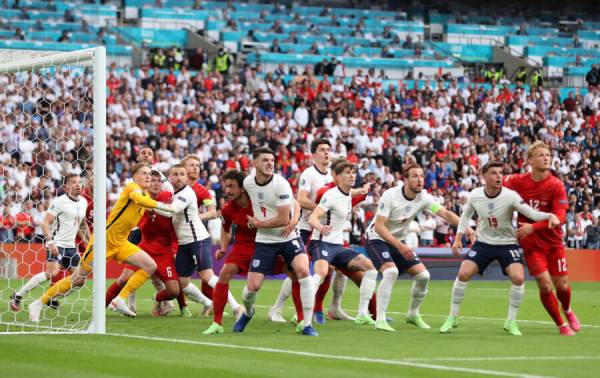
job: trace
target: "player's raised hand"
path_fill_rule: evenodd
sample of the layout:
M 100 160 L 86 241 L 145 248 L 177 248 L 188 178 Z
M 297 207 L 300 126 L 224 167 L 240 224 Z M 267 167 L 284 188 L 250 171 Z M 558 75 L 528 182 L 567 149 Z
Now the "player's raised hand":
M 452 245 L 452 252 L 455 257 L 459 257 L 460 255 L 460 251 L 461 251 L 463 247 L 461 239 L 463 238 L 456 237 L 456 238 L 453 244 Z
M 559 226 L 560 226 L 561 223 L 559 219 L 555 214 L 551 214 L 548 220 L 548 228 L 553 228 Z
M 332 231 L 332 227 L 329 225 L 322 225 L 320 229 L 319 230 L 320 233 L 325 236 L 329 235 Z
M 410 260 L 414 259 L 416 255 L 413 249 L 410 247 L 404 244 L 401 244 L 398 249 L 398 250 L 402 255 L 402 256 L 408 260 Z
M 520 239 L 527 236 L 534 232 L 534 229 L 532 224 L 522 222 L 518 222 L 519 228 L 517 229 L 516 236 L 519 240 Z
M 221 249 L 220 249 L 216 251 L 215 255 L 216 259 L 220 260 L 221 259 L 225 256 L 226 253 L 227 252 Z

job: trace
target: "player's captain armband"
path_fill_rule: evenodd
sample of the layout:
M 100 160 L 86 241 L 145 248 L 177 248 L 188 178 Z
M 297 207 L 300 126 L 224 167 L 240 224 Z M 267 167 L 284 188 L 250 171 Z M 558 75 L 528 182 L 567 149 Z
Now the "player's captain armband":
M 202 203 L 205 207 L 207 207 L 213 204 L 213 200 L 211 199 L 204 199 Z
M 160 202 L 157 202 L 157 204 L 156 209 L 167 212 L 172 213 L 173 213 L 176 211 L 171 205 Z
M 437 214 L 443 207 L 442 205 L 436 202 L 435 202 L 430 206 L 430 210 L 433 214 Z

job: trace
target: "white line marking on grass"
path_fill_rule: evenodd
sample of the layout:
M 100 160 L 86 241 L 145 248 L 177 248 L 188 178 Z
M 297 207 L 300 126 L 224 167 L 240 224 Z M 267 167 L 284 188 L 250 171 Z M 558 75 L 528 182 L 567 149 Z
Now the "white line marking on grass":
M 474 288 L 475 290 L 490 291 L 495 291 L 508 292 L 509 290 L 510 289 L 494 288 Z M 585 291 L 575 290 L 574 289 L 573 294 L 592 294 L 597 295 L 598 293 L 597 292 L 589 291 Z M 539 290 L 537 289 L 525 289 L 525 291 L 532 292 L 539 292 Z
M 506 356 L 504 357 L 444 357 L 422 358 L 407 358 L 402 361 L 421 361 L 425 362 L 448 361 L 458 361 L 456 362 L 465 361 L 463 362 L 472 361 L 510 361 L 551 360 L 563 361 L 570 360 L 600 360 L 600 356 L 511 356 Z
M 508 377 L 529 378 L 551 378 L 546 376 L 533 375 L 500 371 L 458 367 L 414 362 L 403 360 L 390 360 L 351 356 L 333 355 L 291 350 L 248 346 L 180 339 L 174 339 L 125 334 L 108 333 L 105 335 L 145 340 L 169 342 L 174 343 L 198 345 L 224 348 L 272 353 L 336 360 L 373 363 L 388 365 L 405 366 L 417 368 L 479 374 L 484 375 Z

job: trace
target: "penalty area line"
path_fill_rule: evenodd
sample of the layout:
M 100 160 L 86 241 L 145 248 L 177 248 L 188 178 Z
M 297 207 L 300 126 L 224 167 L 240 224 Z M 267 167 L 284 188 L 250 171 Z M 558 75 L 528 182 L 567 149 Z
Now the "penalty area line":
M 392 360 L 362 357 L 335 355 L 310 352 L 262 347 L 249 346 L 202 341 L 179 339 L 175 339 L 137 335 L 113 333 L 106 333 L 107 336 L 119 337 L 143 340 L 184 344 L 206 346 L 221 348 L 253 351 L 258 352 L 283 354 L 296 356 L 335 360 L 370 363 L 397 366 L 404 366 L 416 368 L 435 370 L 478 374 L 492 376 L 527 378 L 552 378 L 547 376 L 534 375 L 492 370 L 450 366 L 408 361 L 409 360 Z

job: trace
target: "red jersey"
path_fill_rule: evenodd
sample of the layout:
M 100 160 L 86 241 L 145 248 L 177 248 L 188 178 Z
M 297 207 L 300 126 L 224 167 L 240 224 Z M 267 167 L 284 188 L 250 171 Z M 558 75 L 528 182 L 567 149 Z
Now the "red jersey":
M 240 206 L 234 201 L 228 201 L 223 207 L 221 211 L 221 215 L 223 223 L 223 227 L 226 232 L 232 232 L 232 239 L 234 244 L 254 245 L 256 237 L 256 228 L 252 229 L 248 228 L 248 223 L 247 216 L 253 216 L 252 204 L 248 200 L 248 206 L 244 208 Z
M 522 197 L 525 202 L 535 209 L 544 212 L 556 214 L 563 222 L 565 213 L 568 208 L 568 200 L 564 185 L 560 180 L 551 174 L 544 180 L 537 182 L 533 180 L 530 173 L 509 175 L 504 178 L 503 185 L 508 188 L 514 190 Z M 524 248 L 544 246 L 554 246 L 563 244 L 563 235 L 561 226 L 550 229 L 544 226 L 543 228 L 536 228 L 535 232 L 522 239 L 521 243 Z M 518 222 L 534 223 L 519 213 Z
M 93 199 L 88 190 L 84 189 L 81 194 L 82 197 L 85 198 L 88 204 L 86 211 L 85 220 L 89 228 L 91 234 L 93 231 Z M 108 206 L 108 201 L 107 204 Z
M 152 257 L 155 257 L 173 253 L 176 248 L 177 238 L 174 231 L 171 218 L 164 217 L 153 212 L 145 212 L 138 225 L 141 232 L 142 238 L 138 246 Z M 170 202 L 173 194 L 171 192 L 161 191 L 155 200 L 166 203 Z
M 331 182 L 318 189 L 316 194 L 315 203 L 318 205 L 323 195 L 329 190 L 337 186 L 334 182 Z M 366 199 L 367 195 L 362 194 L 364 195 L 359 195 L 352 198 L 352 204 L 353 208 L 355 206 Z
M 206 206 L 211 205 L 213 201 L 211 196 L 210 193 L 207 188 L 197 182 L 196 182 L 191 186 L 195 193 L 197 198 L 197 202 L 198 208 L 202 208 L 202 206 Z

